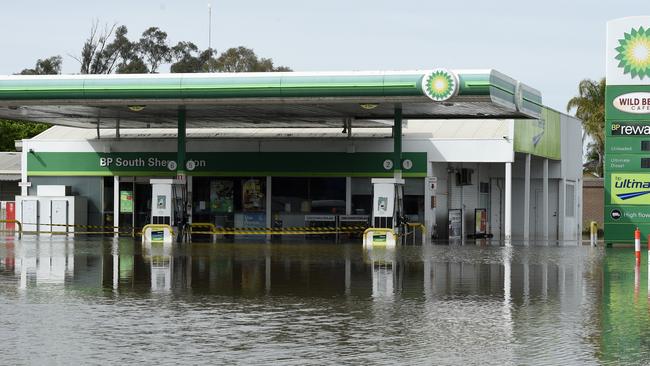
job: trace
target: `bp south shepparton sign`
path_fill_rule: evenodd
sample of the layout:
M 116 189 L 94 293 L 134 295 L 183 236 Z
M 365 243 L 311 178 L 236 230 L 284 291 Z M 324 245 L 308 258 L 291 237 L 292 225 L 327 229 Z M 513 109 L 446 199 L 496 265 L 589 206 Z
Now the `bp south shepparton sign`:
M 605 165 L 605 241 L 609 243 L 618 242 L 628 242 L 633 240 L 635 227 L 639 227 L 644 238 L 650 234 L 650 17 L 630 17 L 609 21 L 607 27 L 607 53 L 606 88 Z

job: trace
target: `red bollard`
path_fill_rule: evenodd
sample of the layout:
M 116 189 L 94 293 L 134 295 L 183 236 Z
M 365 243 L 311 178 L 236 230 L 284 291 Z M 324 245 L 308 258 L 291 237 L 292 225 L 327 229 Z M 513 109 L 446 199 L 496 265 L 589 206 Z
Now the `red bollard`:
M 639 266 L 640 264 L 641 257 L 640 246 L 640 239 L 641 235 L 640 231 L 637 226 L 635 233 L 635 249 L 636 265 Z

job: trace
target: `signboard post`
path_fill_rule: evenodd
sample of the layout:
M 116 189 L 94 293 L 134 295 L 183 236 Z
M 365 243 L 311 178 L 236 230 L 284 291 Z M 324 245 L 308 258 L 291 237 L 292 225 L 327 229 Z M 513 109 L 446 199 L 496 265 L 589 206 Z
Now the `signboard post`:
M 650 234 L 650 17 L 630 17 L 610 21 L 607 25 L 605 121 L 605 151 L 604 170 L 605 186 L 604 238 L 606 243 L 621 242 L 631 242 L 634 238 L 635 227 L 639 228 L 643 236 Z

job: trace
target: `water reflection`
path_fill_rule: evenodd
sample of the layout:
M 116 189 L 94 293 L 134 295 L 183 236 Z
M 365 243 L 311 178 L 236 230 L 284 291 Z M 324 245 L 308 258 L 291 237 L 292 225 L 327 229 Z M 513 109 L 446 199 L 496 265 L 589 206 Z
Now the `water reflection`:
M 627 253 L 586 247 L 412 246 L 388 250 L 364 250 L 360 245 L 248 244 L 143 245 L 126 240 L 100 242 L 59 239 L 26 240 L 0 244 L 0 311 L 15 316 L 20 327 L 48 327 L 47 322 L 23 308 L 30 303 L 56 304 L 80 310 L 67 320 L 80 327 L 98 317 L 129 325 L 129 331 L 112 329 L 127 340 L 136 341 L 138 333 L 151 332 L 150 325 L 161 323 L 167 334 L 179 333 L 205 351 L 217 341 L 222 343 L 220 361 L 245 363 L 298 362 L 308 356 L 325 363 L 376 361 L 396 362 L 512 364 L 549 363 L 596 363 L 620 360 L 624 351 L 631 362 L 649 358 L 645 340 L 650 333 L 647 294 L 642 290 L 650 285 L 645 267 L 637 272 L 627 265 Z M 83 341 L 102 342 L 102 327 Z M 8 337 L 8 344 L 24 345 L 24 338 Z M 114 362 L 125 361 L 117 354 L 101 355 Z M 159 347 L 166 348 L 169 338 L 156 338 Z M 179 361 L 184 352 L 172 354 L 169 359 Z M 192 354 L 199 364 L 204 354 Z M 148 323 L 133 322 L 145 315 Z M 630 344 L 637 351 L 629 355 Z M 111 308 L 101 307 L 108 301 Z M 116 350 L 104 344 L 105 350 Z

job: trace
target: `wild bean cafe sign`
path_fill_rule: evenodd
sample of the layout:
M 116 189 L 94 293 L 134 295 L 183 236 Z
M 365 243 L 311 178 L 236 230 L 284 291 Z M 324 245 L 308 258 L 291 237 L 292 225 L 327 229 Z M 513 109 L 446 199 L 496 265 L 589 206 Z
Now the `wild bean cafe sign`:
M 646 114 L 650 112 L 650 93 L 646 92 L 635 92 L 625 94 L 615 97 L 613 103 L 613 107 L 620 111 L 625 113 L 642 114 Z
M 634 229 L 638 226 L 645 238 L 650 232 L 650 16 L 640 16 L 613 20 L 607 23 L 605 120 L 606 124 L 605 145 L 605 241 L 609 243 L 620 242 L 629 242 L 634 240 Z

